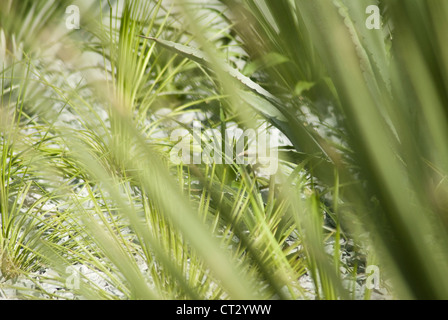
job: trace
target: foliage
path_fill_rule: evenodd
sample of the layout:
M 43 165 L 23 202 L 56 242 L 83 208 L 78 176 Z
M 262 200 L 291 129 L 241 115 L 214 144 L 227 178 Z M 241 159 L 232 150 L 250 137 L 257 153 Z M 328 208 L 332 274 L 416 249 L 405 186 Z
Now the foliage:
M 0 155 L 0 272 L 0 297 L 30 299 L 292 299 L 447 298 L 443 273 L 447 265 L 446 240 L 445 176 L 448 151 L 446 145 L 447 63 L 443 33 L 447 25 L 448 7 L 439 1 L 306 0 L 252 1 L 181 1 L 151 0 L 79 1 L 82 29 L 68 30 L 65 25 L 67 1 L 34 2 L 1 0 L 0 5 Z M 225 144 L 226 130 L 265 128 L 280 133 L 284 143 L 279 146 L 279 165 L 276 174 L 267 174 L 261 163 L 175 163 L 170 156 L 178 141 L 171 138 L 173 131 L 193 134 L 196 123 L 220 133 L 220 137 L 194 136 L 196 153 L 206 149 L 214 138 Z M 371 31 L 365 27 L 366 9 L 371 4 L 381 7 L 383 28 Z M 370 285 L 369 266 L 379 266 L 381 283 L 374 291 Z

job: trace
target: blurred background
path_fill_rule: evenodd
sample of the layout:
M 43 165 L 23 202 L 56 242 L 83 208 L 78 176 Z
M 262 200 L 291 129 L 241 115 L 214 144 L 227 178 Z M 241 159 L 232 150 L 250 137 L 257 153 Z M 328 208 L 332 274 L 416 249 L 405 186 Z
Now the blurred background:
M 448 191 L 446 176 L 448 169 L 448 41 L 448 2 L 435 0 L 253 0 L 190 1 L 162 0 L 54 1 L 0 0 L 0 299 L 428 299 L 448 299 L 447 267 Z M 271 137 L 270 154 L 278 155 L 274 172 L 266 167 L 251 135 L 234 133 L 261 132 Z M 197 160 L 206 152 L 216 161 L 174 161 L 181 139 Z M 237 157 L 252 157 L 255 161 L 237 161 Z M 240 150 L 229 159 L 225 151 Z M 202 126 L 198 136 L 195 123 Z

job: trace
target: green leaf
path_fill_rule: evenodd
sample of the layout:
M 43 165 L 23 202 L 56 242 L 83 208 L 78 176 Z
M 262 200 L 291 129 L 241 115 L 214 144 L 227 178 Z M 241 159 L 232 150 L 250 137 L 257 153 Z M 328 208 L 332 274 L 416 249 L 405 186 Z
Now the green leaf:
M 298 96 L 301 96 L 303 92 L 304 92 L 312 88 L 315 84 L 316 83 L 304 81 L 299 81 L 295 87 L 294 93 Z
M 281 54 L 276 52 L 270 52 L 259 59 L 254 61 L 250 62 L 244 67 L 243 72 L 245 75 L 250 76 L 256 72 L 259 71 L 270 68 L 275 67 L 281 64 L 288 62 L 289 60 L 288 58 Z

